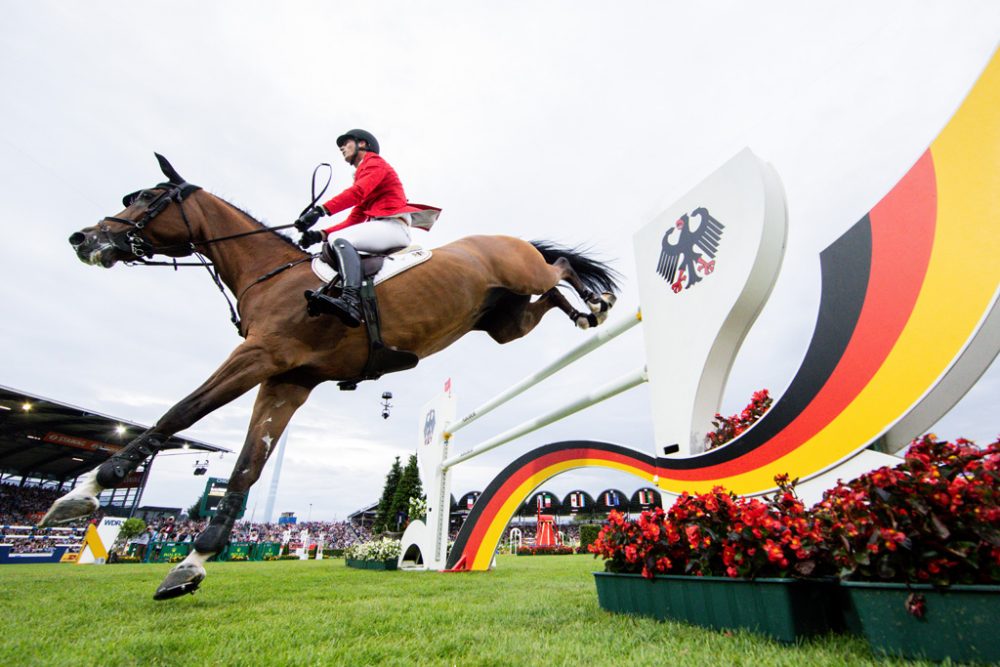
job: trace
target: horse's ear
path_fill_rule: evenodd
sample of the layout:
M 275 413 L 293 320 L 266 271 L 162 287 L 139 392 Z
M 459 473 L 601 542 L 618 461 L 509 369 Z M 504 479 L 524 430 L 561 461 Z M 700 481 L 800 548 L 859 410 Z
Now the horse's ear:
M 170 183 L 180 184 L 186 182 L 176 171 L 165 157 L 155 152 L 154 154 L 158 161 L 162 172 L 168 179 Z

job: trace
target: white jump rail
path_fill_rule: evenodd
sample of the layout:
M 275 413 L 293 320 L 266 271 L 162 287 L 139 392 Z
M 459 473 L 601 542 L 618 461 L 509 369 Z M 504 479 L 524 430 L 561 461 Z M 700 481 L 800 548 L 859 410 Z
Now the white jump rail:
M 648 381 L 648 375 L 644 366 L 604 385 L 591 390 L 547 413 L 529 420 L 482 442 L 468 450 L 454 456 L 448 457 L 449 445 L 456 432 L 496 409 L 547 378 L 641 323 L 641 311 L 597 331 L 584 342 L 563 354 L 544 367 L 499 394 L 460 419 L 445 422 L 438 436 L 438 445 L 428 450 L 420 450 L 432 459 L 421 463 L 421 472 L 428 499 L 427 522 L 412 522 L 403 536 L 404 557 L 410 545 L 419 546 L 425 567 L 443 570 L 447 557 L 448 521 L 448 500 L 450 496 L 450 469 L 459 464 Z M 436 461 L 432 452 L 437 452 Z
M 444 460 L 440 465 L 441 471 L 446 471 L 453 466 L 493 449 L 591 406 L 648 381 L 648 375 L 644 366 L 608 383 L 593 391 L 584 394 L 575 400 L 542 416 L 529 420 L 482 443 L 463 453 Z
M 542 369 L 524 379 L 477 408 L 447 428 L 444 436 L 447 441 L 457 432 L 555 373 L 642 322 L 641 310 L 632 317 L 626 318 L 615 324 L 600 330 L 586 341 L 561 356 Z

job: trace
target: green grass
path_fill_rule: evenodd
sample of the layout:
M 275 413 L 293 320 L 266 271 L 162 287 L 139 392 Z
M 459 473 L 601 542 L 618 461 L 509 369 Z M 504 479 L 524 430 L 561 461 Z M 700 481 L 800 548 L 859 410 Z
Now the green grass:
M 598 607 L 592 573 L 600 565 L 590 556 L 522 557 L 500 557 L 497 570 L 489 573 L 461 574 L 362 571 L 346 568 L 342 560 L 208 564 L 209 575 L 197 595 L 156 603 L 150 597 L 169 565 L 0 565 L 0 665 L 449 665 L 786 665 L 898 664 L 875 658 L 860 639 L 832 635 L 790 647 L 747 633 L 720 633 L 689 626 L 605 613 Z

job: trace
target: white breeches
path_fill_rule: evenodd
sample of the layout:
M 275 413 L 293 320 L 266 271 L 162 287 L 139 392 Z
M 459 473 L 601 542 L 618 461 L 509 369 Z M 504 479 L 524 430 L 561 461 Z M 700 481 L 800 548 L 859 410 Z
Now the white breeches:
M 354 225 L 329 235 L 328 242 L 332 244 L 337 238 L 341 238 L 352 244 L 358 251 L 370 253 L 380 253 L 390 249 L 404 247 L 410 245 L 411 239 L 409 225 L 398 217 L 392 218 L 377 218 Z M 408 218 L 410 214 L 402 214 Z

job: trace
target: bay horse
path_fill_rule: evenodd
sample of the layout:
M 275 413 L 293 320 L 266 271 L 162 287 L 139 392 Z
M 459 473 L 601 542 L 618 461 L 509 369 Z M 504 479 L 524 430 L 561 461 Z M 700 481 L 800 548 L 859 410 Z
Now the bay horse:
M 205 562 L 224 548 L 251 486 L 255 483 L 284 428 L 315 386 L 326 381 L 351 381 L 361 378 L 370 350 L 365 326 L 350 329 L 333 316 L 307 317 L 304 290 L 317 288 L 320 281 L 310 267 L 310 257 L 290 240 L 229 203 L 185 181 L 163 156 L 156 155 L 167 181 L 123 198 L 123 210 L 71 235 L 69 241 L 82 262 L 109 268 L 119 262 L 141 262 L 157 253 L 168 257 L 203 256 L 213 264 L 218 279 L 236 296 L 239 318 L 233 317 L 245 339 L 201 386 L 166 412 L 155 425 L 83 477 L 73 489 L 55 502 L 39 525 L 61 523 L 89 515 L 98 508 L 98 493 L 122 483 L 127 475 L 163 447 L 169 437 L 259 385 L 247 435 L 217 513 L 198 536 L 188 557 L 169 572 L 153 596 L 160 601 L 195 591 L 205 577 Z M 472 330 L 483 330 L 501 345 L 528 334 L 551 308 L 559 308 L 583 329 L 603 322 L 618 290 L 616 271 L 582 253 L 545 242 L 529 242 L 506 236 L 470 236 L 433 250 L 431 258 L 379 285 L 376 291 L 385 343 L 423 358 L 447 347 Z M 588 306 L 590 313 L 577 312 L 557 287 L 567 282 Z

